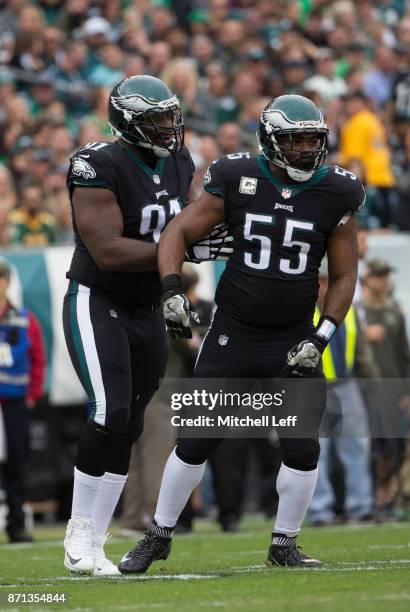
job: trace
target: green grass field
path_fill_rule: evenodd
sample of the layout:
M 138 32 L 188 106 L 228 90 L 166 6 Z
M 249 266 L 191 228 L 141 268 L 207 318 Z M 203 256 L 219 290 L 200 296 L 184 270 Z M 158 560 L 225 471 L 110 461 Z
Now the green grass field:
M 0 610 L 51 610 L 66 609 L 82 611 L 105 610 L 171 611 L 180 612 L 227 610 L 266 611 L 270 610 L 287 611 L 366 612 L 410 610 L 410 534 L 409 523 L 364 527 L 337 527 L 321 529 L 305 528 L 299 542 L 308 553 L 323 560 L 324 568 L 307 570 L 270 569 L 264 565 L 269 539 L 270 523 L 256 518 L 243 520 L 240 533 L 224 535 L 210 522 L 201 523 L 195 533 L 175 538 L 172 554 L 166 562 L 158 562 L 143 576 L 106 579 L 70 575 L 63 566 L 62 529 L 39 529 L 36 533 L 37 543 L 16 545 L 0 544 Z M 6 594 L 10 592 L 17 593 L 65 592 L 69 601 L 65 604 L 20 605 L 7 603 Z M 107 545 L 108 555 L 117 562 L 133 544 L 132 540 L 114 537 Z

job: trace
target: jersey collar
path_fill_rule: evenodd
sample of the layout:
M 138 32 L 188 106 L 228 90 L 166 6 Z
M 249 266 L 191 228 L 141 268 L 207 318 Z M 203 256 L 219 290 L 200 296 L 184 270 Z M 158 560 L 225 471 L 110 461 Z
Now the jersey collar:
M 152 178 L 156 175 L 161 176 L 163 173 L 165 168 L 166 158 L 157 158 L 155 168 L 152 168 L 136 155 L 132 150 L 125 147 L 121 147 L 125 152 L 145 173 Z
M 285 199 L 295 196 L 319 182 L 328 174 L 328 166 L 325 165 L 320 167 L 309 180 L 302 183 L 298 183 L 294 182 L 290 183 L 285 183 L 273 174 L 269 167 L 268 160 L 262 155 L 257 155 L 257 161 L 263 173 L 275 187 L 281 196 Z M 285 192 L 287 195 L 283 195 Z

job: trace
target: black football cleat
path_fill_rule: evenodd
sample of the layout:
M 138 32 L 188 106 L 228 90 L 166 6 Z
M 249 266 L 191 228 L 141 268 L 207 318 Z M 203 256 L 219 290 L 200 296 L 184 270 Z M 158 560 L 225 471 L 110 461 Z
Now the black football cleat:
M 288 543 L 285 545 L 271 544 L 268 554 L 267 564 L 272 566 L 289 567 L 287 568 L 298 567 L 313 568 L 322 566 L 322 564 L 319 560 L 313 559 L 301 552 L 301 548 L 297 546 L 294 538 L 289 538 Z
M 145 534 L 143 539 L 130 551 L 124 556 L 118 566 L 119 571 L 124 574 L 141 573 L 145 573 L 153 562 L 157 560 L 166 560 L 170 554 L 172 543 L 172 538 L 162 537 L 150 531 Z

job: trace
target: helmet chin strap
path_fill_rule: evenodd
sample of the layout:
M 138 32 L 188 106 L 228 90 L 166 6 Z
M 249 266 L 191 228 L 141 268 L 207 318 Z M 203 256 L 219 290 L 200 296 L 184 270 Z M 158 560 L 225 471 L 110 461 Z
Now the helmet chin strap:
M 168 149 L 161 147 L 157 145 L 146 143 L 137 143 L 139 147 L 148 149 L 152 151 L 156 157 L 163 158 L 167 157 L 170 155 L 170 151 Z
M 147 149 L 152 151 L 156 157 L 163 158 L 170 156 L 170 151 L 157 145 L 152 144 L 139 141 L 138 143 L 132 141 L 128 139 L 120 132 L 110 125 L 111 130 L 113 134 L 121 138 L 130 145 L 139 147 Z
M 289 165 L 286 165 L 285 168 L 288 175 L 292 180 L 299 182 L 304 182 L 308 180 L 313 176 L 314 172 L 314 170 L 308 171 L 297 169 Z

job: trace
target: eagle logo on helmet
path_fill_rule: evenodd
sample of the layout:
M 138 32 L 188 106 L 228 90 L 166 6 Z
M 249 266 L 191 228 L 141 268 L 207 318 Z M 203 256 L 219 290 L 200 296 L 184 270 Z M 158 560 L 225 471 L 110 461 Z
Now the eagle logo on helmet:
M 79 157 L 74 157 L 72 161 L 72 173 L 77 176 L 81 176 L 85 179 L 91 179 L 96 177 L 96 173 L 92 166 L 88 162 L 83 159 Z
M 160 111 L 163 111 L 180 106 L 179 105 L 178 97 L 174 96 L 166 100 L 151 100 L 139 94 L 140 95 L 130 95 L 117 97 L 113 96 L 111 98 L 111 102 L 114 107 L 115 108 L 123 113 L 125 120 L 130 121 L 132 120 L 132 116 L 131 112 L 137 113 L 144 113 L 148 110 L 153 109 Z

